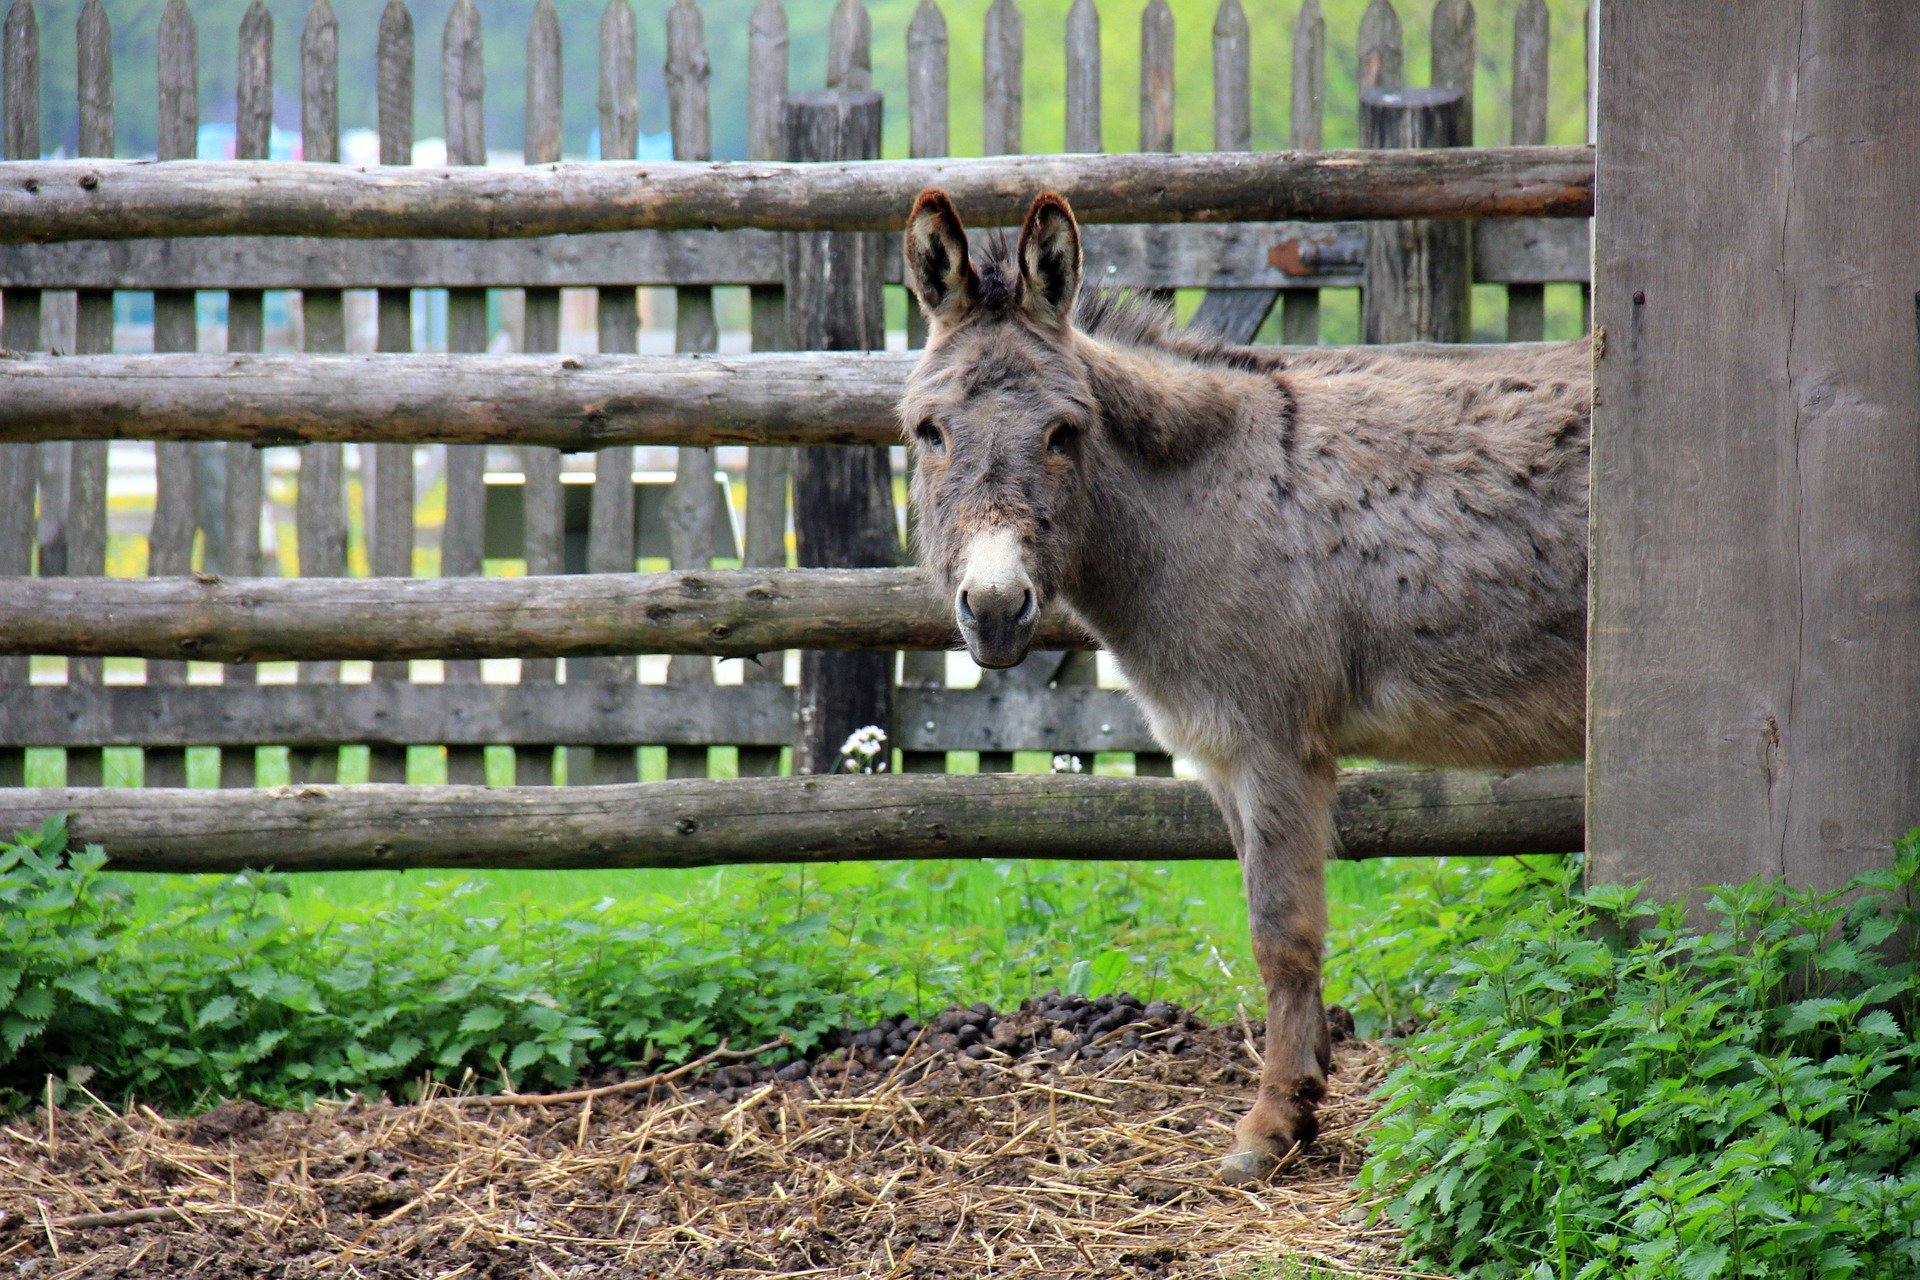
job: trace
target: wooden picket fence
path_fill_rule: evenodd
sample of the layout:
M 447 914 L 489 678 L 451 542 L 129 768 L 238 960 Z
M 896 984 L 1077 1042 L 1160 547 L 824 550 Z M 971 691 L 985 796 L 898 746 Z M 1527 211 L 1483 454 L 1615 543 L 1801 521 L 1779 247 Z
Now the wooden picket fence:
M 259 683 L 259 667 L 226 666 L 218 686 L 180 661 L 148 659 L 141 685 L 108 679 L 102 658 L 78 656 L 32 683 L 28 657 L 0 655 L 0 788 L 26 782 L 27 748 L 62 748 L 68 787 L 100 786 L 103 747 L 142 747 L 145 787 L 183 787 L 188 747 L 218 747 L 223 788 L 255 786 L 261 746 L 287 746 L 293 782 L 334 781 L 343 745 L 366 745 L 370 781 L 406 782 L 410 746 L 443 747 L 448 783 L 485 782 L 487 747 L 511 747 L 518 784 L 634 782 L 638 747 L 664 747 L 669 778 L 708 777 L 716 745 L 735 748 L 741 776 L 777 774 L 797 709 L 781 654 L 746 666 L 742 684 L 716 683 L 712 659 L 683 652 L 642 678 L 634 656 L 525 657 L 509 682 L 470 659 L 446 659 L 438 683 L 399 660 L 374 661 L 366 677 L 379 700 L 333 659 L 300 661 L 293 683 Z M 152 291 L 155 352 L 198 351 L 197 290 L 227 292 L 226 350 L 263 351 L 267 291 L 295 290 L 305 353 L 347 351 L 347 290 L 373 289 L 378 352 L 412 350 L 416 292 L 445 289 L 447 351 L 482 354 L 494 343 L 489 292 L 522 296 L 521 351 L 559 351 L 563 288 L 593 290 L 599 352 L 635 353 L 642 331 L 637 288 L 672 288 L 675 351 L 711 354 L 719 346 L 713 288 L 747 287 L 755 353 L 790 348 L 780 232 L 684 230 L 487 241 L 240 238 L 0 244 L 0 346 L 22 352 L 112 353 L 116 291 Z M 643 557 L 683 570 L 788 566 L 790 448 L 756 446 L 731 486 L 717 483 L 713 449 L 682 445 L 671 483 L 636 483 L 632 445 L 595 449 L 590 486 L 563 482 L 563 452 L 546 446 L 367 444 L 319 442 L 300 447 L 293 524 L 300 576 L 338 578 L 349 573 L 349 493 L 359 485 L 366 566 L 374 577 L 409 577 L 437 522 L 440 576 L 479 577 L 488 558 L 523 561 L 526 573 L 631 573 Z M 1282 342 L 1318 343 L 1320 290 L 1365 285 L 1369 250 L 1365 223 L 1090 226 L 1089 277 L 1146 290 L 1206 289 L 1194 323 L 1252 342 L 1278 304 Z M 953 689 L 942 652 L 903 655 L 894 721 L 907 772 L 943 772 L 950 751 L 978 752 L 982 772 L 1009 771 L 1014 750 L 1131 754 L 1138 775 L 1172 772 L 1122 692 L 1099 686 L 1095 654 L 1065 649 Z M 150 576 L 261 576 L 267 475 L 255 444 L 163 439 L 153 444 L 156 493 L 147 544 Z M 108 566 L 108 442 L 0 443 L 0 575 L 102 575 Z M 1586 223 L 1512 218 L 1472 225 L 1471 279 L 1505 287 L 1510 340 L 1543 337 L 1545 285 L 1587 279 Z M 710 159 L 710 69 L 696 0 L 674 0 L 666 14 L 666 79 L 676 160 Z M 440 47 L 449 165 L 485 164 L 482 35 L 472 0 L 458 0 Z M 950 152 L 947 27 L 936 0 L 921 0 L 907 37 L 911 154 L 937 158 Z M 340 32 L 327 0 L 314 0 L 305 17 L 299 67 L 303 161 L 337 163 Z M 634 157 L 640 117 L 634 10 L 628 0 L 608 0 L 598 47 L 601 159 Z M 745 78 L 751 159 L 786 159 L 778 111 L 789 89 L 787 21 L 779 0 L 762 0 L 753 12 Z M 199 128 L 195 26 L 185 0 L 170 0 L 159 22 L 160 159 L 191 158 Z M 1025 32 L 1016 0 L 994 0 L 983 47 L 987 151 L 1022 151 Z M 380 162 L 411 163 L 417 38 L 405 0 L 390 0 L 377 35 Z M 1251 146 L 1252 36 L 1239 0 L 1223 0 L 1213 31 L 1215 149 L 1238 152 Z M 527 39 L 525 162 L 559 161 L 563 55 L 552 0 L 538 0 Z M 38 25 L 32 0 L 13 0 L 5 21 L 5 157 L 40 156 Z M 1094 0 L 1075 0 L 1065 31 L 1068 150 L 1101 149 L 1100 17 Z M 110 29 L 101 0 L 88 0 L 78 19 L 80 155 L 111 156 L 114 136 Z M 272 120 L 272 15 L 256 0 L 240 24 L 236 156 L 265 159 Z M 1166 0 L 1154 0 L 1143 15 L 1139 149 L 1173 150 L 1173 19 Z M 1526 0 L 1513 28 L 1512 143 L 1544 143 L 1547 112 L 1546 8 Z M 1323 138 L 1326 31 L 1316 0 L 1305 0 L 1292 30 L 1292 146 L 1318 150 Z M 1432 23 L 1432 83 L 1472 96 L 1477 30 L 1470 0 L 1439 0 Z M 860 0 L 842 0 L 832 16 L 828 87 L 858 91 L 871 85 L 871 26 Z M 1389 0 L 1373 0 L 1358 36 L 1361 87 L 1388 88 L 1403 81 L 1400 23 Z M 1457 320 L 1369 314 L 1368 330 L 1383 339 L 1466 340 Z M 420 467 L 439 474 L 444 516 L 422 518 Z M 736 539 L 730 492 L 744 482 L 744 517 Z

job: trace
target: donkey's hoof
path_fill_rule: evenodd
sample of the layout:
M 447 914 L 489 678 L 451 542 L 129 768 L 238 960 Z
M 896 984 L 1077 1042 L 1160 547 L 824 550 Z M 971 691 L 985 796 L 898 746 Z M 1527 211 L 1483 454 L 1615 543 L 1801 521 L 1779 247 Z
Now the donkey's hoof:
M 1234 1150 L 1221 1161 L 1218 1171 L 1220 1181 L 1230 1186 L 1244 1186 L 1262 1181 L 1275 1171 L 1281 1163 L 1280 1157 L 1260 1149 Z

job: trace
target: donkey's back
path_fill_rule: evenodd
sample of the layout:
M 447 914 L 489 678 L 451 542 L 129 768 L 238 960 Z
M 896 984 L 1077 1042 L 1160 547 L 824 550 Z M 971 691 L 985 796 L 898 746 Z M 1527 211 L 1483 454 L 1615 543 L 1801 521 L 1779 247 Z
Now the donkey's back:
M 1327 727 L 1339 752 L 1439 764 L 1517 765 L 1578 756 L 1583 732 L 1588 510 L 1589 343 L 1580 342 L 1464 356 L 1327 352 L 1290 358 L 1281 374 L 1293 398 L 1289 437 L 1251 448 L 1250 458 L 1275 471 L 1266 550 L 1294 566 L 1315 559 L 1316 624 L 1336 628 L 1338 662 L 1317 673 L 1334 720 Z

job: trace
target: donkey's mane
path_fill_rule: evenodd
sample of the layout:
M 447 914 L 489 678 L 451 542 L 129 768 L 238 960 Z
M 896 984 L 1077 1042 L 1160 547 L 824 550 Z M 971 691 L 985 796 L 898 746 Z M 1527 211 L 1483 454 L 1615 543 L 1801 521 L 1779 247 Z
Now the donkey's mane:
M 1075 305 L 1074 324 L 1082 333 L 1106 343 L 1165 354 L 1191 363 L 1260 372 L 1272 371 L 1281 362 L 1271 353 L 1232 344 L 1212 332 L 1177 329 L 1171 305 L 1133 289 L 1104 289 L 1085 281 Z M 975 263 L 981 309 L 991 316 L 1010 313 L 1019 300 L 1020 272 L 1013 244 L 1005 232 L 989 235 L 984 253 Z

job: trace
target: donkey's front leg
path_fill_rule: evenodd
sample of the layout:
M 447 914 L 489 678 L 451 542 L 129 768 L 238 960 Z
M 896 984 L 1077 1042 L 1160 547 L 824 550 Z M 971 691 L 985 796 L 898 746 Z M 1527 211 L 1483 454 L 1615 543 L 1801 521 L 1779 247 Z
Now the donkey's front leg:
M 1240 805 L 1239 822 L 1229 822 L 1238 835 L 1253 947 L 1267 993 L 1265 1060 L 1255 1104 L 1237 1126 L 1234 1147 L 1219 1168 L 1222 1181 L 1237 1184 L 1264 1178 L 1291 1148 L 1311 1142 L 1317 1131 L 1316 1109 L 1324 1095 L 1332 1048 L 1322 1006 L 1321 959 L 1326 922 L 1323 860 L 1330 841 L 1335 772 L 1331 756 L 1250 772 L 1242 785 L 1231 788 Z

